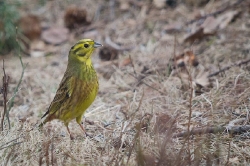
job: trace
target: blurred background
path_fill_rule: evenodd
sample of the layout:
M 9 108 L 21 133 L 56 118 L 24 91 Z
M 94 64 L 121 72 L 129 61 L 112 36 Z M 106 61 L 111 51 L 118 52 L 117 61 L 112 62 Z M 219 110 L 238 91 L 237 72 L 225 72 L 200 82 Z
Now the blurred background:
M 35 161 L 42 164 L 55 163 L 60 165 L 64 163 L 76 165 L 83 163 L 93 165 L 137 165 L 177 165 L 213 163 L 222 164 L 245 164 L 249 162 L 249 149 L 248 136 L 242 134 L 244 141 L 228 134 L 216 136 L 212 134 L 208 136 L 204 135 L 190 138 L 188 145 L 185 139 L 172 139 L 173 134 L 197 128 L 223 126 L 238 118 L 243 121 L 237 121 L 238 125 L 248 125 L 249 102 L 250 40 L 250 1 L 244 0 L 92 0 L 0 0 L 0 77 L 9 76 L 9 81 L 0 83 L 1 88 L 8 83 L 8 90 L 4 92 L 3 87 L 0 95 L 7 94 L 7 99 L 0 98 L 0 107 L 2 111 L 6 102 L 7 112 L 5 120 L 2 129 L 6 132 L 0 136 L 3 143 L 0 148 L 14 138 L 22 144 L 0 151 L 1 155 L 0 159 L 8 163 L 22 162 L 27 165 Z M 54 121 L 47 125 L 47 130 L 41 133 L 36 130 L 30 132 L 26 131 L 41 122 L 41 117 L 47 109 L 54 96 L 58 86 L 66 68 L 69 49 L 79 40 L 87 37 L 105 46 L 96 50 L 92 58 L 94 67 L 97 71 L 100 85 L 99 93 L 95 101 L 85 115 L 86 119 L 84 123 L 87 131 L 93 135 L 93 139 L 84 138 L 74 121 L 70 126 L 71 130 L 77 139 L 72 143 L 67 136 L 65 129 L 60 122 Z M 238 141 L 235 146 L 230 147 L 233 141 Z M 2 70 L 3 66 L 6 76 Z M 90 154 L 89 149 L 93 150 Z

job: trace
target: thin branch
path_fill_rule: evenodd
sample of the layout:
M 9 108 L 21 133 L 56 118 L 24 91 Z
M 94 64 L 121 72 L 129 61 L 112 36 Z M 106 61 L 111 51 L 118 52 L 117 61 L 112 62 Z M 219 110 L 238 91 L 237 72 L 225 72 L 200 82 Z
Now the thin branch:
M 54 147 L 53 140 L 54 142 L 54 137 L 52 137 L 51 142 L 51 165 L 53 166 L 54 164 Z
M 7 113 L 8 115 L 11 108 L 12 108 L 14 104 L 14 100 L 17 94 L 19 88 L 22 82 L 23 77 L 25 69 L 26 69 L 27 65 L 28 64 L 24 65 L 23 63 L 21 55 L 19 53 L 19 57 L 22 67 L 22 71 L 21 76 L 18 83 L 16 87 L 15 86 L 14 94 L 11 99 L 9 105 L 9 107 Z
M 131 155 L 132 157 L 132 151 L 136 148 L 134 148 L 136 144 L 136 139 L 140 136 L 139 133 L 141 129 L 140 127 L 139 127 L 134 138 L 133 139 L 133 143 L 130 149 L 129 149 L 127 162 L 126 164 L 127 166 L 130 159 Z M 129 124 L 131 124 L 133 119 L 135 118 L 136 111 L 137 113 L 140 109 L 144 95 L 144 90 L 138 106 L 135 112 L 130 115 L 131 118 Z
M 14 93 L 11 99 L 10 100 L 8 109 L 6 113 L 6 115 L 8 119 L 9 128 L 10 130 L 10 121 L 8 117 L 9 116 L 9 112 L 13 106 L 14 104 L 14 100 L 17 94 L 17 93 L 22 81 L 25 69 L 27 67 L 27 63 L 26 65 L 23 64 L 22 57 L 20 53 L 20 47 L 19 42 L 16 36 L 16 42 L 18 43 L 19 47 L 19 52 L 18 56 L 22 67 L 22 71 L 21 76 L 17 85 L 15 88 Z
M 212 77 L 217 75 L 221 73 L 226 71 L 227 70 L 228 70 L 233 67 L 238 66 L 240 66 L 246 64 L 250 62 L 250 59 L 246 59 L 248 60 L 240 61 L 238 62 L 229 66 L 225 67 L 220 70 L 213 73 L 209 75 L 208 76 L 208 77 Z
M 142 78 L 137 78 L 137 77 L 130 73 L 127 73 L 136 79 L 150 88 L 158 92 L 163 95 L 165 95 L 167 94 L 163 92 L 148 84 L 141 79 Z
M 197 128 L 190 131 L 191 132 L 186 131 L 178 133 L 173 135 L 173 137 L 186 137 L 192 135 L 198 135 L 211 133 L 216 134 L 222 132 L 230 133 L 231 134 L 238 134 L 250 131 L 250 125 L 237 125 L 232 127 L 220 126 L 211 127 L 201 128 Z
M 14 139 L 8 142 L 7 142 L 0 146 L 1 149 L 3 146 L 15 141 L 19 139 L 21 137 L 18 137 Z
M 153 87 L 143 81 L 143 80 L 146 76 L 147 75 L 141 76 L 138 77 L 137 72 L 136 74 L 134 63 L 133 62 L 133 58 L 132 60 L 131 55 L 129 55 L 129 56 L 131 63 L 131 64 L 133 68 L 134 75 L 133 75 L 129 73 L 127 74 L 129 74 L 138 80 L 137 81 L 136 87 L 142 83 L 151 88 L 154 90 L 158 91 L 159 93 L 165 95 L 164 93 Z
M 106 38 L 105 36 L 105 42 L 110 46 L 117 50 L 122 51 L 127 51 L 132 49 L 136 46 L 121 46 L 112 41 L 108 35 Z
M 129 56 L 133 70 L 134 73 L 137 78 L 137 73 L 136 73 L 134 64 L 130 54 L 129 55 Z
M 1 147 L 0 150 L 13 146 L 23 143 L 23 141 L 15 143 L 14 143 L 7 146 Z
M 189 70 L 188 69 L 186 65 L 185 68 L 188 75 L 189 83 L 190 90 L 189 105 L 189 110 L 188 125 L 188 136 L 187 138 L 188 140 L 187 144 L 188 142 L 188 146 L 189 162 L 191 166 L 191 158 L 190 143 L 190 138 L 189 140 L 190 132 L 191 121 L 192 115 L 192 105 L 193 93 L 193 89 L 194 91 L 192 84 L 193 80 Z
M 199 19 L 194 19 L 190 21 L 186 22 L 186 25 L 191 24 L 200 20 L 206 19 L 208 17 L 217 15 L 222 13 L 229 9 L 230 9 L 238 5 L 245 0 L 239 0 L 237 1 L 231 5 L 227 6 L 226 6 L 223 8 L 212 13 L 210 13 L 201 17 L 197 18 Z
M 2 81 L 3 79 L 3 87 L 1 88 L 1 92 L 3 95 L 4 100 L 3 101 L 4 106 L 4 110 L 1 121 L 1 129 L 3 132 L 4 126 L 4 116 L 5 118 L 5 115 L 8 120 L 9 123 L 9 117 L 7 113 L 7 101 L 8 103 L 7 99 L 8 89 L 9 80 L 9 76 L 6 75 L 4 64 L 4 59 L 3 61 L 3 73 L 4 75 Z
M 229 165 L 230 154 L 231 148 L 231 142 L 230 140 L 228 147 L 228 151 L 226 165 L 225 163 L 226 166 Z

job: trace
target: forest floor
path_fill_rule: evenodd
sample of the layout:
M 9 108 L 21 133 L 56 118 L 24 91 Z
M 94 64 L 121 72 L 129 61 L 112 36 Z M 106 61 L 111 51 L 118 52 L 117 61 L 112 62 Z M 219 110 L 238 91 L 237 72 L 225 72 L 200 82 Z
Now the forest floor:
M 232 1 L 228 0 L 197 2 L 189 0 L 177 1 L 176 5 L 161 3 L 163 1 L 113 0 L 108 1 L 96 0 L 74 1 L 76 9 L 82 7 L 86 9 L 89 23 L 78 28 L 60 32 L 67 39 L 60 43 L 55 43 L 43 35 L 48 29 L 57 27 L 65 28 L 65 12 L 72 2 L 60 0 L 54 1 L 42 1 L 38 3 L 28 0 L 24 0 L 22 4 L 18 9 L 22 15 L 33 14 L 37 15 L 41 21 L 43 37 L 32 43 L 29 47 L 39 47 L 42 56 L 36 56 L 36 49 L 17 53 L 22 56 L 25 67 L 23 78 L 14 99 L 14 104 L 9 113 L 10 129 L 5 119 L 4 129 L 0 134 L 0 161 L 6 165 L 149 165 L 248 165 L 250 161 L 250 123 L 249 119 L 250 101 L 250 4 L 247 0 Z M 83 123 L 88 133 L 93 137 L 86 137 L 75 121 L 70 122 L 69 127 L 75 139 L 71 140 L 63 123 L 55 120 L 45 125 L 41 131 L 36 126 L 42 122 L 41 117 L 46 111 L 54 96 L 67 65 L 68 52 L 72 45 L 82 38 L 90 38 L 104 45 L 104 48 L 96 49 L 92 58 L 94 66 L 98 74 L 100 88 L 97 98 L 84 115 Z M 10 77 L 8 97 L 9 105 L 22 73 L 22 66 L 16 53 L 12 53 L 0 57 L 2 70 L 2 59 L 5 59 L 5 73 Z M 99 57 L 110 55 L 111 59 L 105 61 Z M 5 107 L 0 105 L 1 111 Z M 109 53 L 102 54 L 105 51 Z

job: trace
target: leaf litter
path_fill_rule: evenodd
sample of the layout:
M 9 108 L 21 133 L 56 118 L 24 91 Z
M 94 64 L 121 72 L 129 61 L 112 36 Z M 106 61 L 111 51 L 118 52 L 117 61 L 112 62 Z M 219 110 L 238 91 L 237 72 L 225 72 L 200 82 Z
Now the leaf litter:
M 105 3 L 99 0 L 91 1 L 86 0 L 86 4 L 78 3 L 85 8 L 91 21 L 90 25 L 80 25 L 79 29 L 68 31 L 65 38 L 65 31 L 57 31 L 58 35 L 47 35 L 53 39 L 46 44 L 36 47 L 42 50 L 53 50 L 51 56 L 23 56 L 23 62 L 29 64 L 25 71 L 23 81 L 15 99 L 15 103 L 10 113 L 11 129 L 6 128 L 0 135 L 2 142 L 1 156 L 0 160 L 10 164 L 20 163 L 20 165 L 40 164 L 77 165 L 81 164 L 96 165 L 190 165 L 213 163 L 222 164 L 247 164 L 249 156 L 249 137 L 248 130 L 249 92 L 249 44 L 249 11 L 242 9 L 250 3 L 246 1 L 238 1 L 237 7 L 232 5 L 227 8 L 225 6 L 232 4 L 229 0 L 207 2 L 206 5 L 198 4 L 193 7 L 189 5 L 195 2 L 177 3 L 174 8 L 168 6 L 169 2 L 161 6 L 152 6 L 152 2 L 131 0 L 129 3 L 112 1 Z M 38 118 L 45 112 L 54 96 L 59 83 L 66 68 L 68 51 L 73 43 L 86 34 L 95 36 L 95 40 L 105 45 L 109 45 L 119 51 L 117 58 L 107 58 L 105 62 L 99 58 L 100 50 L 93 55 L 93 62 L 99 76 L 100 88 L 97 98 L 93 104 L 87 111 L 83 123 L 86 129 L 93 137 L 85 137 L 74 121 L 70 124 L 70 128 L 76 139 L 71 141 L 62 123 L 56 120 L 46 125 L 41 132 L 35 126 L 42 121 Z M 53 6 L 52 16 L 48 18 L 48 13 L 43 12 L 38 16 L 42 18 L 42 24 L 56 25 L 64 30 L 63 17 L 68 6 L 65 2 L 60 5 L 54 2 L 46 2 L 45 11 Z M 14 90 L 20 75 L 19 61 L 13 55 L 6 59 L 6 71 L 13 81 L 9 85 L 10 93 Z M 203 18 L 203 16 L 194 18 L 191 9 L 199 9 L 208 13 L 216 13 Z M 32 2 L 28 8 L 27 12 L 35 12 L 33 6 L 38 4 Z M 182 42 L 184 35 L 189 35 L 188 42 Z M 196 20 L 187 24 L 187 18 Z M 226 127 L 230 124 L 232 128 L 227 132 Z M 63 40 L 58 41 L 58 36 L 64 36 Z M 185 137 L 175 137 L 184 133 Z M 244 120 L 233 123 L 240 118 Z M 153 3 L 163 3 L 158 0 Z M 47 27 L 42 33 L 47 32 Z M 42 40 L 47 41 L 43 36 Z M 190 117 L 190 107 L 192 112 Z

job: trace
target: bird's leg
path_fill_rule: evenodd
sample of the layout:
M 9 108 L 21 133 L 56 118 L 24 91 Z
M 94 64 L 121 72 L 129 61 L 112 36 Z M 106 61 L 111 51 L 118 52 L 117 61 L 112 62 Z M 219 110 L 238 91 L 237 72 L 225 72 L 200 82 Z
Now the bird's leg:
M 79 124 L 84 133 L 86 134 L 86 130 L 84 128 L 82 124 Z
M 65 125 L 70 136 L 70 139 L 73 140 L 74 138 L 71 133 L 69 129 L 68 124 L 65 124 Z
M 87 138 L 87 136 L 91 137 L 86 131 L 81 123 L 78 123 L 81 128 L 86 136 Z
M 87 136 L 91 137 L 92 136 L 88 134 L 81 123 L 82 117 L 82 116 L 78 117 L 77 116 L 76 120 L 79 125 L 83 131 L 86 136 L 87 138 Z

